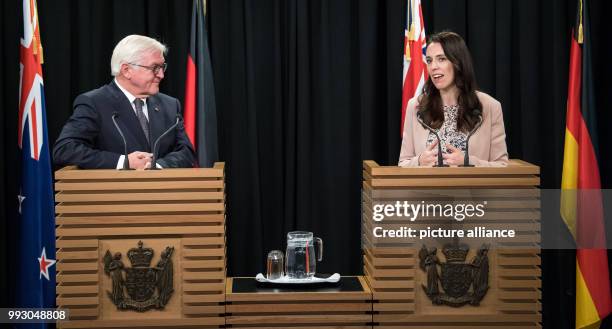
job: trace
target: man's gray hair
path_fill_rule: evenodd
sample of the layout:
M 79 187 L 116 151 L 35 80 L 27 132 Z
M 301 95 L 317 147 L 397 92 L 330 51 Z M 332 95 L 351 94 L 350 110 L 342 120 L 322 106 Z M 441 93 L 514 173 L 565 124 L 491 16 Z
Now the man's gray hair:
M 118 42 L 113 51 L 111 59 L 111 72 L 112 76 L 116 76 L 119 74 L 122 63 L 134 63 L 138 64 L 142 57 L 144 55 L 150 52 L 161 52 L 164 56 L 167 52 L 167 48 L 165 45 L 154 39 L 146 36 L 138 35 L 129 35 Z

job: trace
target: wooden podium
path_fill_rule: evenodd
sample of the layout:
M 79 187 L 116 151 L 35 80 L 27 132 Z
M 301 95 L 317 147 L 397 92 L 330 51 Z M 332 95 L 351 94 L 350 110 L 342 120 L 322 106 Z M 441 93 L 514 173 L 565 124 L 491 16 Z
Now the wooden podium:
M 341 278 L 338 284 L 315 287 L 289 287 L 258 285 L 254 278 L 228 278 L 227 283 L 226 323 L 229 327 L 239 329 L 290 328 L 298 329 L 313 328 L 322 328 L 371 329 L 371 291 L 362 277 L 346 276 Z
M 85 170 L 67 167 L 56 172 L 57 305 L 70 311 L 70 321 L 59 323 L 62 328 L 180 327 L 217 328 L 224 325 L 226 265 L 225 253 L 225 208 L 224 163 L 216 163 L 213 168 L 173 169 L 150 171 Z
M 459 326 L 467 328 L 541 328 L 541 275 L 539 250 L 540 240 L 540 218 L 539 167 L 513 159 L 506 168 L 458 168 L 405 168 L 380 166 L 372 161 L 365 161 L 363 167 L 362 220 L 364 275 L 373 293 L 373 326 L 388 328 L 449 328 Z M 397 230 L 403 227 L 421 229 L 435 225 L 435 221 L 420 218 L 412 221 L 400 216 L 390 216 L 376 222 L 373 217 L 375 205 L 393 204 L 398 201 L 415 203 L 428 202 L 445 195 L 452 195 L 450 203 L 463 198 L 486 204 L 485 216 L 477 220 L 468 218 L 457 224 L 467 226 L 477 222 L 490 228 L 511 228 L 517 231 L 516 237 L 508 243 L 501 243 L 489 238 L 488 259 L 486 263 L 487 275 L 480 274 L 477 282 L 484 282 L 484 297 L 472 303 L 466 302 L 477 295 L 475 273 L 486 266 L 472 264 L 482 264 L 482 258 L 478 258 L 476 249 L 460 250 L 444 247 L 449 240 L 440 239 L 439 244 L 425 246 L 437 256 L 429 258 L 421 252 L 423 244 L 416 238 L 380 237 L 382 230 Z M 444 290 L 458 291 L 456 277 L 465 274 L 471 288 L 459 298 Z M 455 246 L 464 241 L 454 239 Z M 457 262 L 461 255 L 466 262 Z M 375 235 L 375 227 L 380 227 Z

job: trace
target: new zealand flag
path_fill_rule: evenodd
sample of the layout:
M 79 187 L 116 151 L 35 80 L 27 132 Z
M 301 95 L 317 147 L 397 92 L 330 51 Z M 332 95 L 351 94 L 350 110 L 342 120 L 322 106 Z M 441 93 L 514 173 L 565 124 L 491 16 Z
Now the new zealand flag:
M 22 170 L 21 175 L 21 188 L 18 196 L 20 217 L 18 225 L 19 232 L 18 245 L 15 306 L 32 308 L 55 307 L 55 238 L 54 199 L 52 185 L 52 177 L 48 138 L 42 74 L 43 53 L 40 38 L 36 2 L 32 0 L 23 0 L 23 37 L 20 41 L 20 83 L 19 128 L 18 144 L 21 151 Z M 30 324 L 29 327 L 43 328 L 46 324 Z

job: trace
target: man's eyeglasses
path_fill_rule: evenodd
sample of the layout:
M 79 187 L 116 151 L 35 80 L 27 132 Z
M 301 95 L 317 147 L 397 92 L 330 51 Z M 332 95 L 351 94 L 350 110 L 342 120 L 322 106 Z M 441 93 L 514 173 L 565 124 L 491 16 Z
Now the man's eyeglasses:
M 146 66 L 133 63 L 127 63 L 130 65 L 141 67 L 150 70 L 155 74 L 153 75 L 157 75 L 161 69 L 164 72 L 166 72 L 167 68 L 167 63 L 164 63 L 160 65 L 157 64 L 152 66 Z

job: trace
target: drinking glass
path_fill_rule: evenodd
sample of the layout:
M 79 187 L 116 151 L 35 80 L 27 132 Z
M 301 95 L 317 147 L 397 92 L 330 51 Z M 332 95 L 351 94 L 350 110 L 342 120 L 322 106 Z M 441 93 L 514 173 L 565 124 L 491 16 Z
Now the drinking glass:
M 283 253 L 279 250 L 273 250 L 268 253 L 267 259 L 266 274 L 266 278 L 270 280 L 274 280 L 282 278 L 284 275 L 284 257 Z

